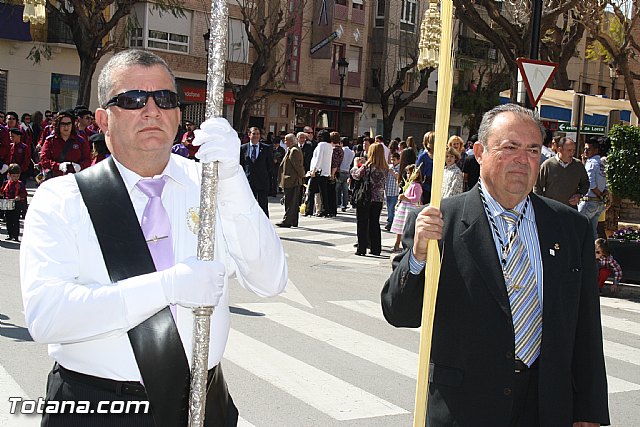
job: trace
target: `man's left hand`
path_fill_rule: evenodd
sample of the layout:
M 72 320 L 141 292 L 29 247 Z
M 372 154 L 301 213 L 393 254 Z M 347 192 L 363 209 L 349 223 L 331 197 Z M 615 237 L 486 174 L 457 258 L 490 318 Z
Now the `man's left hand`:
M 205 163 L 219 161 L 219 177 L 221 180 L 235 176 L 238 171 L 240 154 L 240 141 L 237 133 L 231 126 L 227 120 L 223 118 L 211 118 L 202 123 L 199 130 L 195 130 L 195 137 L 193 141 L 193 146 L 201 146 L 195 156 Z

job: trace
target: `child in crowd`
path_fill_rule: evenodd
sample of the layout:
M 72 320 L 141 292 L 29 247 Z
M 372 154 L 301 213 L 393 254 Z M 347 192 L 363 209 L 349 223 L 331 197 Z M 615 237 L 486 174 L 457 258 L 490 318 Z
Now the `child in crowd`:
M 5 211 L 5 215 L 8 237 L 6 240 L 11 240 L 19 242 L 19 217 L 23 203 L 26 203 L 27 197 L 25 184 L 20 181 L 21 167 L 15 163 L 10 164 L 7 172 L 9 176 L 9 180 L 4 185 L 2 189 L 2 197 L 6 199 L 15 200 L 15 205 L 14 209 Z
M 460 153 L 452 147 L 446 149 L 445 167 L 443 176 L 442 191 L 442 198 L 449 197 L 463 193 L 463 176 L 462 172 L 456 163 L 460 160 Z
M 419 168 L 416 168 L 416 165 L 412 164 L 405 168 L 406 174 L 409 178 L 402 193 L 398 197 L 398 206 L 396 207 L 394 219 L 390 231 L 396 234 L 396 241 L 393 250 L 395 252 L 399 251 L 400 244 L 404 226 L 408 212 L 415 207 L 420 206 L 422 191 L 422 175 Z
M 389 157 L 391 161 L 385 184 L 385 191 L 387 211 L 387 218 L 385 228 L 385 230 L 389 231 L 392 225 L 395 214 L 395 210 L 399 193 L 398 177 L 399 169 L 399 162 L 400 154 L 397 152 L 392 152 Z
M 608 246 L 607 239 L 599 238 L 595 240 L 595 255 L 599 265 L 598 280 L 598 285 L 601 292 L 607 278 L 613 274 L 614 279 L 610 289 L 612 294 L 616 292 L 620 281 L 622 277 L 622 270 L 620 266 L 610 253 Z

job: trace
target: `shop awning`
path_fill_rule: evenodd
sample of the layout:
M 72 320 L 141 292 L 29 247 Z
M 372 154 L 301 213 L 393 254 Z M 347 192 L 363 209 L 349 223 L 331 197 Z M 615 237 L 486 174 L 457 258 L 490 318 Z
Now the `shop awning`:
M 332 100 L 325 102 L 318 101 L 314 100 L 294 99 L 294 101 L 296 108 L 306 108 L 319 109 L 331 111 L 339 111 L 339 100 Z M 362 106 L 357 104 L 352 104 L 346 103 L 343 108 L 343 112 L 355 112 L 359 113 L 362 112 Z
M 620 119 L 635 125 L 638 125 L 638 118 L 634 115 L 629 100 L 613 100 L 591 95 L 585 97 L 585 112 L 584 123 L 594 125 L 602 125 L 606 126 L 610 111 L 615 110 L 620 110 Z M 540 114 L 542 118 L 546 119 L 562 121 L 570 121 L 574 91 L 564 91 L 552 89 L 546 89 L 543 94 L 538 104 L 540 107 Z M 500 92 L 501 102 L 504 103 L 509 102 L 510 96 L 510 90 Z

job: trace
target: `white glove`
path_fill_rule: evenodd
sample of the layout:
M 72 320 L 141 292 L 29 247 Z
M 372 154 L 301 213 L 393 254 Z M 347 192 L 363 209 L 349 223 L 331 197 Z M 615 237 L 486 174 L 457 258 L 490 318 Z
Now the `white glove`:
M 190 257 L 168 269 L 160 272 L 160 281 L 167 299 L 169 303 L 176 304 L 187 307 L 210 306 L 217 306 L 223 293 L 225 270 L 224 265 L 218 261 L 201 261 L 194 257 Z
M 8 170 L 9 166 L 7 164 L 3 164 L 0 168 L 0 175 L 5 174 Z
M 66 162 L 59 164 L 59 170 L 64 173 L 68 172 L 67 171 L 68 163 Z
M 75 163 L 71 163 L 71 164 L 75 170 L 76 173 L 80 171 L 81 170 L 81 166 L 79 164 Z
M 223 118 L 211 118 L 202 123 L 199 130 L 194 130 L 195 136 L 192 145 L 200 147 L 195 156 L 203 162 L 207 163 L 215 161 L 219 161 L 218 173 L 221 180 L 235 176 L 238 171 L 240 152 L 240 141 L 236 132 L 231 126 L 227 120 Z

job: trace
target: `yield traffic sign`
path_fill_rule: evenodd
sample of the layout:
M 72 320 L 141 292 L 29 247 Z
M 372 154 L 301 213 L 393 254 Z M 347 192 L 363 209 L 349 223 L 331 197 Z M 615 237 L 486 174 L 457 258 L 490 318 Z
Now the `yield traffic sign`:
M 550 62 L 536 60 L 525 58 L 517 58 L 516 62 L 524 81 L 532 106 L 535 107 L 542 96 L 543 92 L 550 83 L 555 73 L 558 64 Z

